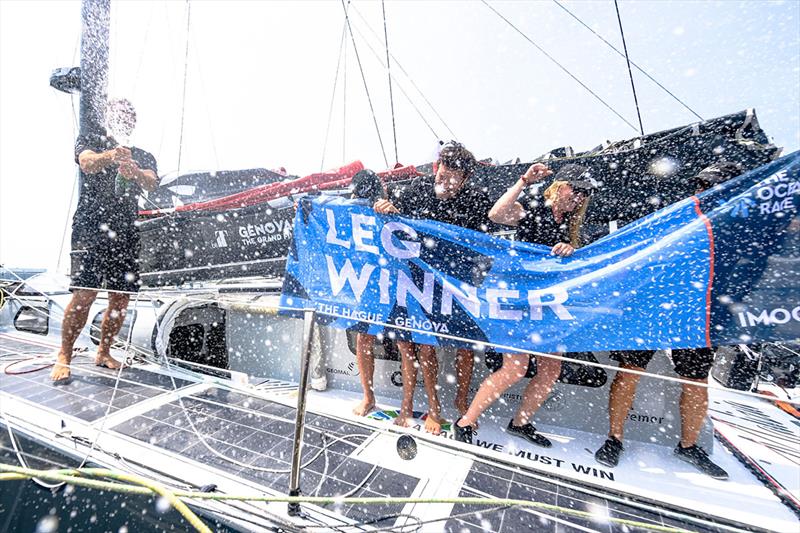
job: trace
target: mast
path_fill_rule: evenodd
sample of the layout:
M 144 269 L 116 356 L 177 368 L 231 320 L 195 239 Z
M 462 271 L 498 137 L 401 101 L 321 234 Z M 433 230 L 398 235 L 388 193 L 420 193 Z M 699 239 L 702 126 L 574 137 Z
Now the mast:
M 57 90 L 67 93 L 80 93 L 79 131 L 81 135 L 103 132 L 107 94 L 109 36 L 110 20 L 110 0 L 82 0 L 82 22 L 80 67 L 57 68 L 51 74 L 50 85 Z M 83 185 L 81 177 L 79 180 L 79 191 Z
M 82 0 L 82 23 L 81 46 L 80 75 L 81 90 L 80 103 L 80 135 L 102 131 L 104 123 L 107 93 L 109 37 L 110 17 L 110 0 Z

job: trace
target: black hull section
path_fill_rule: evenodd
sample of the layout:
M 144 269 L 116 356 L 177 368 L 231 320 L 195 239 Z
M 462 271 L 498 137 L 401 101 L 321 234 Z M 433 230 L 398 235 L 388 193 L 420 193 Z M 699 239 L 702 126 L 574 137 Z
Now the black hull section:
M 699 171 L 721 160 L 740 163 L 743 173 L 775 159 L 780 153 L 760 128 L 754 110 L 748 110 L 711 120 L 598 147 L 589 151 L 576 154 L 568 147 L 553 150 L 536 160 L 544 162 L 556 173 L 565 164 L 576 163 L 589 167 L 599 186 L 594 198 L 595 222 L 604 225 L 614 221 L 621 226 L 695 193 L 693 178 Z M 146 286 L 161 286 L 236 277 L 265 276 L 282 276 L 292 233 L 293 208 L 274 209 L 268 203 L 232 211 L 186 211 L 142 222 L 141 274 Z M 475 173 L 476 184 L 487 188 L 491 197 L 499 198 L 525 171 L 531 163 L 511 163 L 500 165 L 484 165 Z M 404 185 L 402 181 L 389 184 L 389 190 Z M 299 190 L 294 199 L 310 191 Z M 207 184 L 198 183 L 204 189 L 214 188 Z
M 176 214 L 145 221 L 140 226 L 141 236 L 140 266 L 143 283 L 148 286 L 178 285 L 189 282 L 236 277 L 263 276 L 271 277 L 283 275 L 286 256 L 292 235 L 294 212 L 292 207 L 273 209 L 265 204 L 244 209 L 220 213 L 200 212 Z

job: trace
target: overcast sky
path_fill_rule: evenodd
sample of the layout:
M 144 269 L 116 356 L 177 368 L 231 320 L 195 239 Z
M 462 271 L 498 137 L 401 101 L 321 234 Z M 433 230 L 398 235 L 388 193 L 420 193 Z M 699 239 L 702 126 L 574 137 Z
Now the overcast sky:
M 133 143 L 156 154 L 161 174 L 178 171 L 284 166 L 298 176 L 320 170 L 324 149 L 326 169 L 360 158 L 370 168 L 383 169 L 385 165 L 350 36 L 343 55 L 339 55 L 344 22 L 342 2 L 223 2 L 194 0 L 190 5 L 188 64 L 184 62 L 187 33 L 187 3 L 177 0 L 112 2 L 110 95 L 129 97 L 137 107 L 140 123 Z M 603 141 L 634 137 L 635 132 L 481 2 L 386 1 L 389 48 L 404 70 L 392 63 L 399 161 L 420 164 L 431 160 L 437 138 L 461 140 L 480 157 L 530 159 L 560 145 L 585 150 Z M 72 152 L 76 129 L 70 97 L 48 87 L 48 76 L 55 67 L 78 65 L 80 1 L 0 1 L 0 262 L 9 266 L 55 267 L 70 238 L 61 245 L 75 203 L 72 199 L 76 175 Z M 630 57 L 705 119 L 754 107 L 765 132 L 788 153 L 800 147 L 800 1 L 783 2 L 621 1 L 620 6 Z M 553 2 L 489 2 L 632 124 L 637 123 L 625 61 Z M 350 8 L 351 23 L 389 165 L 395 162 L 380 2 L 353 1 Z M 698 119 L 641 74 L 634 73 L 646 133 L 692 123 Z M 613 1 L 564 2 L 564 6 L 621 50 L 621 41 Z M 332 114 L 331 103 L 338 60 L 339 68 Z M 184 123 L 183 143 L 179 144 L 181 118 Z M 182 97 L 186 71 L 186 99 Z

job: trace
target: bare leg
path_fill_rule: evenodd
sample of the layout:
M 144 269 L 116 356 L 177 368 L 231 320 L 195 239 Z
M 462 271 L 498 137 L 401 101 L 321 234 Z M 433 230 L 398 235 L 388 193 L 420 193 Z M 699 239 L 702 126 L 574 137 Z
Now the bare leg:
M 51 372 L 51 380 L 56 381 L 63 381 L 70 377 L 70 365 L 75 342 L 87 321 L 91 306 L 97 295 L 97 291 L 87 290 L 75 290 L 65 310 L 62 325 L 62 333 L 61 348 L 57 357 L 57 361 Z
M 356 339 L 356 358 L 363 392 L 364 396 L 361 402 L 353 409 L 353 413 L 358 416 L 365 416 L 371 412 L 375 406 L 375 400 L 373 387 L 374 367 L 374 357 L 373 350 L 376 336 L 365 333 L 358 333 Z
M 119 332 L 126 316 L 129 299 L 129 294 L 109 293 L 109 305 L 102 322 L 100 340 L 95 361 L 96 365 L 105 367 L 111 369 L 116 369 L 120 368 L 121 364 L 110 356 L 110 348 L 114 338 Z
M 429 406 L 425 423 L 425 430 L 437 436 L 441 431 L 441 407 L 438 395 L 438 360 L 436 356 L 434 347 L 427 345 L 420 345 L 418 352 Z
M 609 436 L 613 436 L 620 441 L 623 439 L 624 425 L 633 403 L 640 376 L 635 374 L 631 374 L 626 372 L 617 372 L 610 389 L 609 398 L 609 413 L 610 425 Z M 644 371 L 643 368 L 620 363 L 619 368 Z
M 413 401 L 417 378 L 417 363 L 415 355 L 416 348 L 414 343 L 406 341 L 398 341 L 398 346 L 401 356 L 401 363 L 403 390 L 400 413 L 394 422 L 397 425 L 410 428 L 413 424 Z
M 504 354 L 502 367 L 487 378 L 481 385 L 466 413 L 458 422 L 459 427 L 474 426 L 481 414 L 509 388 L 525 376 L 528 366 L 529 354 Z
M 520 406 L 513 420 L 514 426 L 521 426 L 527 424 L 550 394 L 551 390 L 561 371 L 561 361 L 553 358 L 537 356 L 537 373 L 528 383 L 523 393 Z
M 472 376 L 474 363 L 474 351 L 462 348 L 457 351 L 456 362 L 457 391 L 454 404 L 461 417 L 467 412 L 469 405 L 469 388 Z
M 690 447 L 696 444 L 701 429 L 707 413 L 708 403 L 708 391 L 705 387 L 683 384 L 680 402 L 680 410 L 682 425 L 680 446 L 686 447 Z M 699 383 L 706 383 L 708 379 L 691 379 Z

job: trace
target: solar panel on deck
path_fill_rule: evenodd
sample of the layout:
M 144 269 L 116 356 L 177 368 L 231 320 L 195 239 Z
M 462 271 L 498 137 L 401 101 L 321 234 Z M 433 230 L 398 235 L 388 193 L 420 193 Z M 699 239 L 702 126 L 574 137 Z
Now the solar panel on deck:
M 28 374 L 12 375 L 4 374 L 0 384 L 0 390 L 18 397 L 50 408 L 67 415 L 91 422 L 103 417 L 113 396 L 113 404 L 110 413 L 174 389 L 168 377 L 135 368 L 124 368 L 115 394 L 113 391 L 118 371 L 97 367 L 91 364 L 91 369 L 82 368 L 86 363 L 79 360 L 71 368 L 71 378 L 69 382 L 57 385 L 52 382 L 47 370 Z M 176 386 L 180 388 L 191 383 L 184 380 L 176 379 Z
M 522 530 L 545 531 L 566 531 L 587 529 L 607 533 L 640 529 L 609 520 L 613 518 L 686 529 L 686 523 L 672 520 L 658 512 L 652 512 L 630 504 L 620 503 L 585 492 L 569 488 L 557 483 L 527 475 L 502 467 L 476 462 L 471 469 L 459 493 L 460 497 L 487 497 L 516 499 L 537 502 L 544 505 L 539 508 L 503 508 L 492 511 L 490 506 L 456 504 L 450 516 L 466 514 L 462 517 L 452 518 L 445 523 L 445 532 L 484 532 L 509 533 Z M 692 531 L 719 531 L 713 527 L 703 527 L 692 523 Z M 570 513 L 568 509 L 591 514 L 586 516 Z M 557 506 L 563 510 L 554 509 L 547 506 Z
M 182 400 L 183 406 L 176 400 L 135 417 L 114 427 L 115 431 L 175 452 L 200 463 L 219 468 L 236 475 L 283 492 L 287 491 L 293 444 L 295 408 L 218 388 L 212 388 Z M 352 492 L 357 496 L 389 497 L 410 496 L 417 485 L 419 479 L 389 469 L 379 468 L 363 483 L 374 466 L 349 456 L 366 437 L 332 442 L 337 438 L 349 435 L 370 435 L 370 430 L 323 416 L 309 414 L 304 435 L 300 483 L 303 494 L 317 494 L 321 496 L 339 496 Z M 346 516 L 359 520 L 401 513 L 402 503 L 374 506 L 350 506 L 340 512 Z M 218 453 L 249 466 L 246 468 L 221 458 Z M 206 444 L 192 431 L 191 424 L 201 434 Z M 327 442 L 326 452 L 321 451 Z

